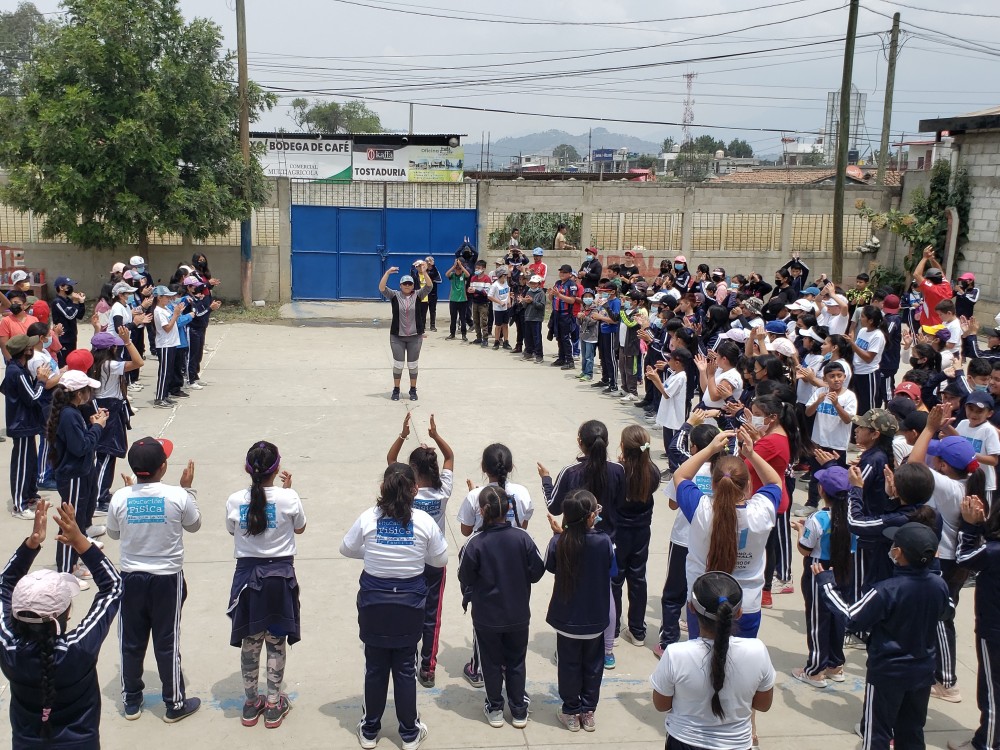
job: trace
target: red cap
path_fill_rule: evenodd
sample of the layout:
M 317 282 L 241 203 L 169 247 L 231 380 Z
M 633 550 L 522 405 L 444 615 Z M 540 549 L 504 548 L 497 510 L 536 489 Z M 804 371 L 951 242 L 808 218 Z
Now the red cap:
M 900 308 L 900 298 L 896 295 L 890 294 L 885 297 L 883 303 L 883 312 L 885 313 L 894 314 L 898 312 Z
M 94 361 L 94 357 L 90 351 L 83 349 L 76 349 L 67 355 L 65 361 L 68 369 L 87 373 L 93 365 Z
M 40 323 L 49 323 L 51 314 L 50 307 L 45 300 L 37 300 L 32 305 L 32 314 Z
M 915 401 L 921 400 L 921 389 L 916 383 L 905 381 L 896 387 L 894 393 L 897 394 L 903 394 Z

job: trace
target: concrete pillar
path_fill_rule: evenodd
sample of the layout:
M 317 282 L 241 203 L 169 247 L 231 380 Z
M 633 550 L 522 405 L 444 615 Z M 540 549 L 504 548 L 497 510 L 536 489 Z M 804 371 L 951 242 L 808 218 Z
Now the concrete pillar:
M 593 246 L 594 242 L 592 225 L 593 209 L 593 183 L 589 182 L 583 182 L 583 199 L 579 209 L 581 213 L 581 246 L 586 247 Z M 603 249 L 607 252 L 607 247 Z
M 292 298 L 291 247 L 291 200 L 290 179 L 280 177 L 277 182 L 278 228 L 278 294 L 280 303 L 291 302 Z
M 791 206 L 792 191 L 787 188 L 783 191 L 783 202 L 781 218 L 781 231 L 780 244 L 778 249 L 782 257 L 787 257 L 791 255 L 792 251 L 794 216 Z
M 694 196 L 694 188 L 689 186 L 685 188 L 681 218 L 681 253 L 690 259 L 692 254 L 693 234 Z
M 489 239 L 489 233 L 488 218 L 490 209 L 489 204 L 489 192 L 491 181 L 487 180 L 482 180 L 477 183 L 477 236 L 475 239 L 475 246 L 479 252 L 481 257 L 486 257 L 484 249 L 488 247 Z

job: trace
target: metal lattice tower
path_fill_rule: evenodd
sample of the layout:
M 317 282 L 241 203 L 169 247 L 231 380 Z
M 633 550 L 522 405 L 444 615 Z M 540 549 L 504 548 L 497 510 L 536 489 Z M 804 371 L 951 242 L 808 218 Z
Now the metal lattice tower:
M 682 129 L 684 143 L 690 143 L 692 139 L 690 127 L 694 121 L 694 113 L 693 108 L 694 104 L 693 93 L 693 83 L 698 74 L 689 72 L 684 75 L 686 82 L 687 94 L 684 102 L 683 125 Z

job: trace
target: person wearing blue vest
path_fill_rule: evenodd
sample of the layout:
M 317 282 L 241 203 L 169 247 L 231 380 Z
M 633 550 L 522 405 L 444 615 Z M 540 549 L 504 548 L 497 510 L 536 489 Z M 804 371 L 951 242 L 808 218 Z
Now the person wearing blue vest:
M 559 267 L 559 281 L 547 292 L 552 302 L 552 310 L 555 332 L 558 342 L 558 356 L 551 366 L 560 366 L 565 370 L 574 369 L 571 338 L 574 322 L 573 310 L 579 302 L 579 286 L 572 278 L 573 269 L 567 263 Z
M 618 360 L 616 348 L 617 337 L 620 320 L 621 302 L 618 298 L 618 287 L 609 284 L 599 288 L 597 295 L 597 306 L 593 317 L 600 321 L 598 344 L 598 353 L 600 358 L 602 375 L 600 380 L 591 383 L 591 387 L 603 387 L 605 393 L 616 393 L 618 389 Z
M 924 748 L 924 728 L 931 688 L 934 683 L 938 623 L 954 618 L 954 610 L 945 581 L 928 569 L 937 554 L 938 538 L 933 529 L 918 521 L 886 529 L 882 533 L 893 542 L 890 553 L 895 569 L 892 578 L 876 582 L 852 605 L 848 605 L 838 592 L 834 573 L 818 561 L 811 566 L 817 587 L 827 606 L 847 620 L 847 631 L 869 632 L 866 686 L 862 721 L 854 729 L 862 737 L 864 750 L 888 750 L 891 740 L 899 748 Z
M 39 499 L 37 484 L 37 436 L 41 434 L 44 428 L 42 401 L 45 390 L 44 384 L 51 373 L 49 366 L 43 365 L 37 369 L 37 379 L 30 374 L 27 365 L 39 340 L 37 336 L 16 335 L 7 341 L 7 350 L 11 357 L 7 365 L 0 391 L 4 393 L 6 420 L 6 432 L 13 442 L 10 464 L 10 482 L 12 501 L 12 514 L 15 518 L 34 519 L 34 512 L 29 506 Z

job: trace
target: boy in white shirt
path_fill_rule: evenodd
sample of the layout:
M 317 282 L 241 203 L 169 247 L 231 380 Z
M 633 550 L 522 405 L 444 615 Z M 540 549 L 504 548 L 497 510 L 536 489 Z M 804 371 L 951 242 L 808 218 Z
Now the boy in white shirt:
M 963 334 L 960 321 L 957 319 L 955 303 L 953 299 L 944 299 L 935 306 L 935 310 L 938 314 L 941 320 L 942 325 L 949 331 L 950 336 L 943 348 L 950 352 L 955 353 L 959 352 Z
M 959 423 L 955 428 L 955 433 L 969 441 L 976 453 L 976 459 L 984 472 L 986 480 L 986 498 L 989 508 L 997 487 L 996 467 L 1000 458 L 1000 436 L 995 428 L 989 421 L 994 412 L 995 404 L 993 397 L 988 393 L 975 390 L 966 397 L 965 408 L 967 418 Z
M 508 284 L 508 272 L 506 266 L 501 266 L 496 271 L 496 280 L 490 286 L 488 292 L 488 298 L 492 305 L 494 324 L 494 349 L 501 349 L 501 343 L 504 349 L 511 349 L 508 338 L 508 323 L 510 300 L 510 288 Z
M 656 389 L 660 391 L 661 397 L 656 416 L 656 424 L 662 428 L 664 452 L 669 452 L 670 444 L 674 434 L 684 424 L 686 417 L 685 413 L 687 386 L 686 364 L 693 360 L 689 351 L 682 348 L 671 353 L 666 363 L 669 374 L 665 383 L 657 369 L 651 366 L 646 368 L 645 374 Z
M 199 710 L 200 698 L 187 698 L 180 663 L 180 614 L 187 593 L 183 572 L 183 531 L 197 532 L 201 525 L 201 516 L 193 489 L 194 463 L 189 461 L 177 487 L 161 483 L 173 447 L 170 441 L 145 437 L 132 444 L 126 457 L 138 483 L 118 490 L 112 497 L 106 523 L 109 537 L 121 541 L 119 566 L 122 572 L 123 588 L 120 618 L 120 639 L 124 711 L 126 720 L 137 720 L 142 714 L 144 685 L 142 678 L 145 653 L 151 635 L 166 710 L 164 721 L 170 724 L 181 720 Z
M 846 372 L 844 366 L 837 362 L 827 362 L 823 372 L 823 380 L 826 385 L 816 389 L 806 406 L 805 412 L 807 417 L 815 417 L 811 437 L 817 449 L 836 453 L 839 458 L 838 463 L 846 467 L 846 454 L 850 442 L 852 418 L 858 413 L 857 396 L 846 387 Z M 817 481 L 813 478 L 810 482 L 806 509 L 817 509 L 820 499 Z M 814 471 L 827 462 L 817 457 L 812 462 Z M 794 515 L 808 515 L 811 510 L 804 512 L 796 510 Z

